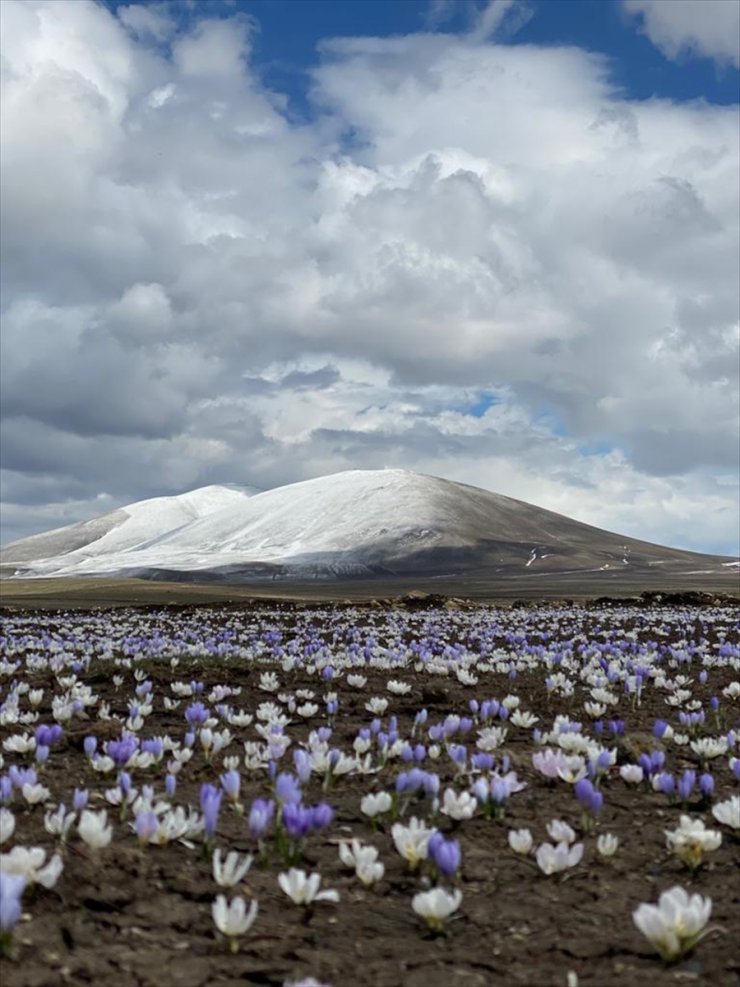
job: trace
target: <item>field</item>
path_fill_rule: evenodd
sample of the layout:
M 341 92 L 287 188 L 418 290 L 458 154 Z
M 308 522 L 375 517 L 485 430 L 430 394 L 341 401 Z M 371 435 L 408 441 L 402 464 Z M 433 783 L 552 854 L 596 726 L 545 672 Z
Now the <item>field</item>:
M 406 607 L 245 602 L 229 606 L 5 611 L 0 640 L 0 827 L 4 900 L 0 913 L 2 987 L 104 984 L 119 987 L 322 984 L 344 987 L 444 987 L 693 984 L 732 987 L 740 983 L 740 643 L 737 607 L 672 605 Z M 665 960 L 632 920 L 634 911 L 676 885 L 713 902 L 704 937 L 694 945 L 684 926 Z M 212 905 L 219 894 L 258 903 L 257 917 L 246 931 L 228 936 L 215 925 Z M 296 905 L 277 880 L 292 867 L 316 874 L 339 899 Z M 418 895 L 439 885 L 451 896 L 450 917 L 426 924 Z M 219 886 L 215 864 L 230 850 L 254 859 L 234 887 Z M 379 851 L 355 867 L 348 844 L 354 839 Z M 23 854 L 23 848 L 44 848 L 43 864 Z M 705 823 L 705 833 L 682 824 L 682 816 Z M 407 830 L 413 817 L 423 827 L 415 838 Z

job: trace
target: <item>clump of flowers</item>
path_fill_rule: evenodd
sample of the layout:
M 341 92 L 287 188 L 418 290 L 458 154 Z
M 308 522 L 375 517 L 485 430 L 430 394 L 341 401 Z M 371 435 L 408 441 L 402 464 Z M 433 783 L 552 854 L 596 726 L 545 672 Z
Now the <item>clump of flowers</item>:
M 562 872 L 576 866 L 581 861 L 584 847 L 582 843 L 577 843 L 571 846 L 568 842 L 563 841 L 555 845 L 546 842 L 539 846 L 536 852 L 536 860 L 541 872 L 547 876 Z
M 692 950 L 697 943 L 708 933 L 706 928 L 712 909 L 712 901 L 697 894 L 689 895 L 682 887 L 676 886 L 661 894 L 657 905 L 642 903 L 633 913 L 633 920 L 639 931 L 651 942 L 665 962 L 674 962 Z
M 715 850 L 721 845 L 722 839 L 721 833 L 715 830 L 708 830 L 702 820 L 692 818 L 686 815 L 681 815 L 679 827 L 673 831 L 664 831 L 666 836 L 668 848 L 672 850 L 685 866 L 693 871 L 701 866 L 705 853 Z

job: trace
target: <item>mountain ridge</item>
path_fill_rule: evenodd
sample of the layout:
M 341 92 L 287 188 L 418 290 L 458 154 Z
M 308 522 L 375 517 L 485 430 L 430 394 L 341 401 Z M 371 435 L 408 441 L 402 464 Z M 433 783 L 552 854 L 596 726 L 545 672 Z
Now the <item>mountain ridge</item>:
M 731 572 L 736 560 L 666 547 L 605 530 L 491 491 L 407 470 L 349 470 L 256 493 L 235 491 L 228 487 L 202 488 L 171 498 L 157 498 L 118 509 L 135 517 L 133 522 L 119 519 L 98 537 L 56 555 L 29 557 L 43 545 L 32 541 L 47 538 L 46 546 L 56 544 L 68 528 L 16 542 L 2 550 L 4 567 L 19 576 L 127 576 L 242 581 L 289 579 L 379 578 L 409 575 L 421 578 L 454 577 L 458 574 L 561 574 L 621 569 L 638 574 L 657 567 L 694 574 Z M 87 522 L 91 532 L 111 524 L 110 514 Z M 189 500 L 199 493 L 197 515 L 187 518 Z M 161 501 L 177 501 L 177 511 L 170 502 L 163 518 Z M 170 524 L 175 515 L 182 523 Z

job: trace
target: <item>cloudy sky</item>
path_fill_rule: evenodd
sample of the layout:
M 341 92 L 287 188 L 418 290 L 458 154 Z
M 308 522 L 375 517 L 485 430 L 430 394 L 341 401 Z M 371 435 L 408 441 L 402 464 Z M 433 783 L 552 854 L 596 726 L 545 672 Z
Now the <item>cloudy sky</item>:
M 705 551 L 738 553 L 739 198 L 738 103 L 740 4 L 737 0 L 462 0 L 125 3 L 85 0 L 2 0 L 2 356 L 1 365 L 2 541 L 79 520 L 138 499 L 225 481 L 269 487 L 348 468 L 402 466 L 486 487 L 633 536 Z

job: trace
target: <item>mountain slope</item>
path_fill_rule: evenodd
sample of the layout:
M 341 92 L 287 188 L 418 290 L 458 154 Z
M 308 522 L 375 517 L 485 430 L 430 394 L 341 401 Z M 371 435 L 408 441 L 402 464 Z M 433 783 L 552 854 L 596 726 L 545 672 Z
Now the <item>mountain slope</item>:
M 404 470 L 354 470 L 282 487 L 251 496 L 235 496 L 221 507 L 166 528 L 174 514 L 152 507 L 157 501 L 142 502 L 132 518 L 84 545 L 44 559 L 19 556 L 25 543 L 16 543 L 16 558 L 18 575 L 136 575 L 157 578 L 172 577 L 242 579 L 412 575 L 424 578 L 473 573 L 522 574 L 589 572 L 607 570 L 684 572 L 727 572 L 728 560 L 663 547 L 607 532 L 540 508 L 481 489 Z M 177 498 L 182 508 L 199 491 Z
M 32 536 L 10 543 L 2 548 L 2 561 L 4 565 L 47 559 L 99 557 L 127 550 L 219 510 L 237 507 L 258 491 L 253 489 L 211 485 L 179 495 L 147 499 L 107 513 L 96 518 Z

